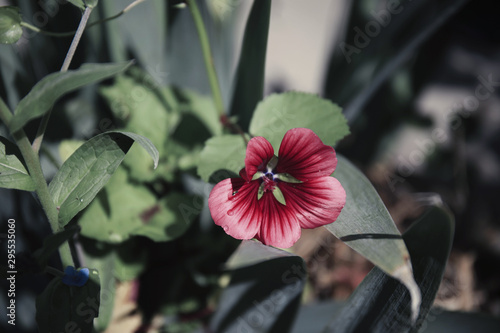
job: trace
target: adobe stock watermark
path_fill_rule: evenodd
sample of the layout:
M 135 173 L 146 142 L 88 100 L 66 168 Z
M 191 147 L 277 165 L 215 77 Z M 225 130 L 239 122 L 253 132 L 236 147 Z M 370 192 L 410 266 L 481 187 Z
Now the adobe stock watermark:
M 399 183 L 404 183 L 406 179 L 415 173 L 416 169 L 424 163 L 427 156 L 431 155 L 439 144 L 442 144 L 449 140 L 448 134 L 446 130 L 438 127 L 432 130 L 430 137 L 413 141 L 415 147 L 406 157 L 401 154 L 398 157 L 398 163 L 395 173 L 386 172 L 385 178 L 391 190 L 395 192 L 395 186 Z M 462 123 L 462 119 L 466 119 L 479 109 L 480 103 L 490 98 L 495 91 L 496 87 L 500 87 L 500 81 L 494 81 L 491 73 L 486 79 L 480 75 L 477 78 L 479 82 L 474 91 L 474 95 L 469 95 L 462 99 L 462 101 L 455 104 L 442 116 L 453 132 L 461 127 Z
M 351 64 L 353 54 L 358 54 L 370 44 L 371 40 L 379 35 L 384 27 L 387 27 L 390 23 L 392 19 L 392 15 L 396 15 L 402 12 L 404 8 L 401 4 L 401 0 L 387 0 L 385 9 L 382 9 L 377 12 L 373 10 L 370 13 L 373 18 L 365 24 L 364 31 L 361 28 L 357 26 L 353 28 L 356 33 L 353 39 L 353 45 L 342 41 L 339 46 L 348 64 Z
M 7 297 L 9 301 L 8 302 L 7 310 L 8 324 L 15 326 L 16 322 L 16 276 L 17 272 L 16 265 L 16 221 L 13 219 L 8 219 L 7 244 L 7 275 L 6 279 L 8 283 Z

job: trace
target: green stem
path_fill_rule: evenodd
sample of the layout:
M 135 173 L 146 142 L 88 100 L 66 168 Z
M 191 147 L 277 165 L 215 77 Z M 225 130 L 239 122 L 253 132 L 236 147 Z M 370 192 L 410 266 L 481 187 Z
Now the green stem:
M 92 11 L 92 7 L 86 7 L 84 13 L 81 18 L 80 23 L 66 56 L 62 66 L 59 72 L 63 72 L 67 71 L 74 55 L 77 47 L 85 29 L 87 22 Z M 33 149 L 37 155 L 39 151 L 43 140 L 43 139 L 46 128 L 51 115 L 51 109 L 43 116 L 37 131 L 36 136 L 33 142 Z
M 39 28 L 28 23 L 28 22 L 23 21 L 19 24 L 22 26 L 33 31 L 49 36 L 56 37 L 66 37 L 73 36 L 75 33 L 75 31 L 74 31 L 59 33 L 47 31 L 40 29 Z
M 206 68 L 213 97 L 216 108 L 220 116 L 225 115 L 223 102 L 221 93 L 211 51 L 207 33 L 199 10 L 195 0 L 185 0 L 190 10 L 193 17 L 200 41 L 201 46 Z
M 42 171 L 38 155 L 33 149 L 23 129 L 12 134 L 20 150 L 28 169 L 30 175 L 35 185 L 35 191 L 43 208 L 51 226 L 53 233 L 55 233 L 60 230 L 58 222 L 58 212 L 53 201 L 48 189 L 47 183 Z M 3 100 L 0 97 L 0 118 L 8 128 L 8 126 L 12 117 L 12 113 Z M 59 249 L 61 257 L 61 260 L 64 266 L 73 265 L 73 262 L 68 244 L 64 243 Z

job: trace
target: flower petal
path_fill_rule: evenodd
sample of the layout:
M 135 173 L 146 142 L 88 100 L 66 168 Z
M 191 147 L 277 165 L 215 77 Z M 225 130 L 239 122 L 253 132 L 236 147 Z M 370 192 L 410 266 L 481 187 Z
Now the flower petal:
M 323 144 L 321 140 L 312 130 L 304 128 L 295 128 L 286 132 L 279 149 L 279 160 L 277 170 L 280 173 L 288 173 L 294 177 L 302 181 L 318 177 L 330 176 L 334 172 L 337 162 L 335 151 L 332 147 Z
M 278 185 L 282 191 L 286 199 L 287 205 L 293 211 L 302 228 L 309 229 L 332 223 L 336 220 L 346 202 L 346 195 L 345 191 L 338 180 L 332 177 L 322 177 L 311 179 L 307 182 L 296 184 L 281 182 Z
M 262 213 L 259 207 L 257 197 L 257 193 L 259 186 L 258 182 L 248 182 L 240 178 L 231 178 L 219 182 L 212 190 L 209 196 L 208 202 L 210 211 L 215 224 L 221 226 L 227 234 L 237 239 L 249 239 L 254 238 L 259 229 Z
M 265 138 L 261 137 L 253 137 L 249 142 L 247 146 L 245 161 L 245 166 L 247 177 L 252 178 L 254 174 L 258 171 L 264 171 L 266 166 L 269 161 L 274 155 L 274 150 L 271 144 Z
M 259 202 L 262 213 L 262 223 L 256 238 L 266 245 L 269 245 L 281 248 L 289 248 L 300 238 L 301 232 L 300 226 L 294 213 L 289 207 L 288 205 L 283 205 L 276 200 L 271 192 L 266 192 Z

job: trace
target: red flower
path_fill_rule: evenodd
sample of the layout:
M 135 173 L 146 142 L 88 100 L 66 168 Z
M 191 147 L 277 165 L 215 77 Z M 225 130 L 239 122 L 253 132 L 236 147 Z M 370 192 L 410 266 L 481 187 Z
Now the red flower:
M 291 247 L 300 237 L 301 228 L 310 229 L 334 222 L 345 204 L 346 194 L 338 180 L 330 176 L 335 169 L 337 162 L 335 151 L 332 147 L 323 144 L 321 140 L 312 130 L 304 128 L 295 128 L 286 132 L 279 149 L 279 157 L 275 157 L 272 145 L 264 137 L 253 137 L 248 144 L 245 161 L 245 168 L 240 171 L 241 178 L 226 179 L 218 183 L 211 192 L 209 198 L 209 207 L 214 223 L 224 228 L 228 235 L 238 239 L 247 239 L 256 238 L 265 244 L 283 248 Z

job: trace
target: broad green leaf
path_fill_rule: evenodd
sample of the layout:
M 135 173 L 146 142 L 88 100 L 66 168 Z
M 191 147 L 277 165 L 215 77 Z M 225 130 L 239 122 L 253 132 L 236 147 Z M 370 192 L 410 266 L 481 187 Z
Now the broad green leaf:
M 188 228 L 193 220 L 198 215 L 192 214 L 190 209 L 195 196 L 175 193 L 171 193 L 158 202 L 153 194 L 144 186 L 134 184 L 127 180 L 127 174 L 123 168 L 119 168 L 106 187 L 84 213 L 78 222 L 82 227 L 82 235 L 110 243 L 120 243 L 135 235 L 144 236 L 158 242 L 172 240 L 182 235 Z
M 99 277 L 101 281 L 100 288 L 101 286 L 99 309 L 99 315 L 94 322 L 94 326 L 97 332 L 103 332 L 108 326 L 112 316 L 114 305 L 116 290 L 116 280 L 113 275 L 114 273 L 115 257 L 112 251 L 108 255 L 96 258 L 89 256 L 85 252 L 85 261 L 86 265 L 93 267 L 99 272 Z
M 23 31 L 22 32 L 21 21 L 22 21 L 19 8 L 12 6 L 4 6 L 0 8 L 0 44 L 12 44 L 17 42 L 21 38 Z
M 267 246 L 253 240 L 244 240 L 229 260 L 227 265 L 230 270 L 231 278 L 229 285 L 223 290 L 217 309 L 212 318 L 210 325 L 210 331 L 215 332 L 288 332 L 292 326 L 300 301 L 307 274 L 305 264 L 302 258 L 281 250 Z
M 230 114 L 238 116 L 238 122 L 242 129 L 247 131 L 254 111 L 257 105 L 263 98 L 265 69 L 265 65 L 269 26 L 271 7 L 271 0 L 254 0 L 252 8 L 247 21 L 237 70 L 235 78 L 235 85 L 231 101 Z
M 349 246 L 369 260 L 385 272 L 400 281 L 410 290 L 412 297 L 412 319 L 417 317 L 421 300 L 420 291 L 415 283 L 412 273 L 412 268 L 409 254 L 404 242 L 389 213 L 376 191 L 367 178 L 343 156 L 337 155 L 338 163 L 334 176 L 338 179 L 345 190 L 347 195 L 346 204 L 336 221 L 326 226 L 327 229 Z
M 41 266 L 45 266 L 45 265 L 52 254 L 57 251 L 59 247 L 69 239 L 79 232 L 81 228 L 77 225 L 73 225 L 61 231 L 49 236 L 45 240 L 44 238 L 43 247 L 36 251 L 35 251 L 34 255 Z
M 213 175 L 218 171 L 228 171 L 237 175 L 244 166 L 244 162 L 246 151 L 246 147 L 245 142 L 240 135 L 223 135 L 208 139 L 200 155 L 200 161 L 198 167 L 198 175 L 204 180 L 208 182 Z M 230 176 L 231 175 L 227 172 L 223 175 L 218 175 L 216 182 L 219 181 Z
M 125 76 L 118 76 L 113 85 L 104 87 L 100 89 L 101 95 L 105 98 L 113 113 L 117 118 L 123 120 L 123 130 L 135 133 L 147 137 L 158 149 L 160 156 L 164 156 L 164 149 L 165 143 L 169 134 L 169 122 L 168 107 L 163 98 L 159 96 L 158 91 L 132 78 Z M 130 167 L 130 173 L 133 178 L 139 181 L 151 181 L 160 175 L 154 171 L 152 161 L 148 159 L 145 152 L 137 147 L 133 147 L 129 152 L 124 164 Z
M 410 253 L 415 279 L 422 293 L 422 303 L 416 323 L 412 324 L 412 315 L 411 296 L 406 287 L 377 267 L 372 270 L 354 292 L 341 310 L 337 312 L 333 320 L 324 320 L 330 322 L 324 332 L 346 333 L 351 332 L 412 332 L 417 333 L 425 321 L 433 302 L 442 278 L 452 244 L 454 229 L 453 217 L 440 203 L 427 211 L 403 236 L 405 242 Z
M 21 161 L 23 161 L 22 156 L 17 146 L 5 138 L 0 137 L 0 187 L 14 189 L 29 191 L 35 191 L 35 186 L 29 174 L 24 165 Z
M 59 72 L 48 75 L 35 85 L 31 90 L 20 102 L 16 108 L 14 116 L 9 125 L 12 133 L 20 129 L 31 120 L 42 116 L 51 109 L 57 99 L 65 94 L 85 85 L 97 82 L 121 72 L 128 68 L 133 63 L 131 62 L 116 64 L 85 64 L 78 69 L 64 72 Z
M 99 275 L 95 269 L 90 269 L 90 278 L 83 287 L 69 286 L 63 283 L 60 277 L 54 278 L 44 290 L 36 299 L 36 320 L 38 328 L 40 332 L 93 332 L 93 319 L 99 316 L 100 293 Z
M 110 243 L 120 243 L 130 238 L 132 233 L 143 225 L 140 215 L 150 213 L 157 205 L 157 199 L 145 186 L 133 184 L 127 177 L 127 173 L 123 167 L 117 169 L 115 173 L 105 188 L 85 211 L 80 218 L 78 223 L 82 228 L 81 234 L 96 240 L 104 241 Z
M 88 205 L 107 182 L 120 164 L 128 151 L 134 142 L 138 143 L 150 154 L 154 161 L 155 168 L 158 162 L 158 152 L 154 146 L 147 138 L 131 133 L 114 131 L 100 134 L 86 142 L 75 151 L 64 163 L 49 185 L 49 191 L 55 204 L 59 209 L 59 222 L 60 226 L 66 225 L 74 216 Z
M 141 217 L 143 224 L 131 233 L 135 235 L 148 237 L 154 241 L 159 242 L 168 241 L 176 238 L 182 235 L 189 227 L 197 214 L 191 214 L 194 196 L 184 194 L 172 193 L 163 198 L 159 203 L 148 211 L 142 213 Z
M 259 242 L 251 240 L 250 241 L 244 240 L 233 254 L 227 261 L 225 265 L 227 269 L 232 270 L 251 266 L 268 261 L 269 260 L 279 258 L 286 258 L 294 255 L 289 252 L 276 248 L 270 246 L 266 246 Z
M 349 128 L 339 106 L 317 96 L 309 93 L 292 92 L 288 92 L 281 94 L 274 94 L 268 97 L 259 103 L 252 118 L 249 131 L 252 135 L 265 137 L 273 146 L 277 154 L 280 144 L 285 134 L 289 129 L 302 127 L 311 129 L 318 135 L 325 144 L 333 146 L 341 139 L 349 133 Z
M 148 137 L 151 141 L 160 151 L 164 144 L 168 134 L 168 116 L 169 108 L 164 99 L 160 96 L 158 91 L 128 76 L 121 75 L 116 77 L 113 85 L 100 88 L 99 91 L 108 103 L 114 115 L 123 121 L 126 130 Z

